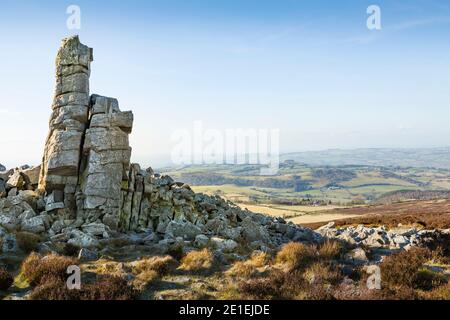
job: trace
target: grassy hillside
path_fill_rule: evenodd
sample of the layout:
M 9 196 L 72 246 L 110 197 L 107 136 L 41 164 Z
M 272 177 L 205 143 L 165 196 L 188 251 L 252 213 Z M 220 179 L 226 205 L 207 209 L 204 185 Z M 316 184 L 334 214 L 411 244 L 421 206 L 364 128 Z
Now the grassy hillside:
M 312 166 L 292 161 L 286 161 L 281 164 L 278 174 L 274 176 L 259 176 L 259 166 L 241 165 L 214 165 L 192 166 L 164 169 L 163 173 L 171 175 L 176 179 L 193 185 L 196 191 L 220 195 L 238 203 L 251 204 L 279 204 L 313 206 L 330 205 L 345 206 L 375 202 L 386 195 L 395 197 L 395 193 L 400 191 L 407 194 L 415 194 L 420 190 L 422 199 L 427 197 L 427 192 L 440 191 L 450 191 L 450 170 L 444 169 L 408 167 L 409 168 L 352 165 L 334 166 Z

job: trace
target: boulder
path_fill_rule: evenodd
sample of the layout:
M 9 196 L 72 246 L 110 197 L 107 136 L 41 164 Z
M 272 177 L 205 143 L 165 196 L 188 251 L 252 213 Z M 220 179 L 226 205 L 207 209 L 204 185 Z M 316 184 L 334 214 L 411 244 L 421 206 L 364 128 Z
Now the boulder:
M 8 193 L 8 197 L 10 198 L 14 197 L 18 195 L 18 189 L 16 188 L 11 188 Z
M 262 226 L 254 221 L 252 219 L 249 215 L 242 221 L 241 225 L 242 229 L 242 236 L 246 241 L 250 243 L 251 242 L 260 240 L 266 243 L 269 239 L 269 234 L 267 230 Z
M 69 232 L 69 238 L 68 243 L 83 248 L 97 247 L 99 245 L 99 241 L 94 237 L 83 232 L 77 229 L 74 229 Z
M 410 242 L 406 236 L 400 235 L 398 235 L 392 238 L 393 242 L 396 246 L 400 246 L 401 247 L 406 245 L 410 243 Z
M 14 253 L 18 251 L 19 250 L 16 237 L 12 234 L 5 234 L 4 236 L 0 236 L 0 238 L 2 241 L 0 242 L 1 248 L 1 252 L 5 254 L 10 253 Z
M 167 226 L 165 233 L 171 235 L 176 238 L 177 237 L 182 237 L 186 240 L 195 240 L 196 236 L 202 233 L 202 231 L 199 227 L 195 225 L 190 222 L 181 222 L 171 221 Z
M 237 248 L 238 246 L 237 242 L 236 242 L 233 240 L 228 239 L 224 239 L 217 237 L 212 237 L 210 240 L 212 245 L 216 247 L 218 250 L 226 252 L 230 252 Z
M 98 256 L 98 252 L 95 250 L 91 250 L 86 248 L 82 248 L 79 252 L 78 257 L 81 261 L 90 261 L 97 260 L 99 255 Z
M 24 232 L 25 231 L 38 234 L 46 231 L 46 224 L 48 224 L 47 217 L 43 215 L 39 215 L 41 216 L 38 216 L 22 220 L 21 224 L 21 228 Z
M 203 234 L 200 234 L 195 237 L 194 245 L 198 248 L 202 248 L 207 246 L 209 242 L 209 238 L 207 236 Z
M 108 236 L 109 228 L 105 225 L 101 223 L 88 223 L 90 224 L 85 224 L 81 227 L 83 232 L 94 236 L 102 236 L 106 238 L 108 238 Z
M 367 264 L 369 261 L 369 259 L 368 259 L 365 251 L 361 248 L 357 248 L 352 250 L 345 255 L 345 258 L 346 262 L 347 262 L 354 265 L 360 265 Z
M 37 186 L 39 182 L 39 178 L 41 169 L 41 165 L 26 169 L 25 169 L 21 171 L 22 174 L 25 178 L 26 183 L 33 187 L 35 187 Z
M 22 189 L 24 186 L 24 178 L 20 171 L 15 171 L 9 178 L 7 182 L 7 188 L 11 189 L 13 188 Z

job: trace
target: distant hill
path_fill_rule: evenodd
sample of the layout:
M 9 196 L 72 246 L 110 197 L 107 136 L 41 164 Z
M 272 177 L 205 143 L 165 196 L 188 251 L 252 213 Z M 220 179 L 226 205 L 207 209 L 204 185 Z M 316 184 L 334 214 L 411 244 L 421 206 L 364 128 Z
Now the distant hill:
M 441 148 L 373 148 L 346 150 L 338 149 L 333 149 L 321 151 L 313 151 L 289 153 L 281 155 L 281 161 L 292 160 L 314 166 L 332 166 L 355 165 L 393 167 L 438 168 L 450 169 L 450 147 L 443 147 Z

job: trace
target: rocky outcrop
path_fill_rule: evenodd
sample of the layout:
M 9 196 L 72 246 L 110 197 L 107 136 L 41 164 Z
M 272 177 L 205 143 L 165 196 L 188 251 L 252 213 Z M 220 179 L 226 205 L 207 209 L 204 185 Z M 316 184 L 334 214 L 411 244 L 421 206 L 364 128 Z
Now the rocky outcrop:
M 290 241 L 321 241 L 321 236 L 309 229 L 303 228 L 276 218 L 271 218 L 244 210 L 220 197 L 194 193 L 188 185 L 174 181 L 171 177 L 155 174 L 151 168 L 144 170 L 137 164 L 130 164 L 131 150 L 128 137 L 132 130 L 134 115 L 130 112 L 122 112 L 116 99 L 89 93 L 90 64 L 93 60 L 93 50 L 81 43 L 77 35 L 63 40 L 56 59 L 56 88 L 41 168 L 24 168 L 7 172 L 0 187 L 0 224 L 9 230 L 38 233 L 47 238 L 50 243 L 66 242 L 85 248 L 93 248 L 114 237 L 122 237 L 125 232 L 135 234 L 140 242 L 157 244 L 162 248 L 179 241 L 194 247 L 206 242 L 224 250 L 231 250 L 243 243 L 255 249 L 269 249 Z
M 336 228 L 333 221 L 315 231 L 319 232 L 324 238 L 331 239 L 335 239 L 344 241 L 349 244 L 356 246 L 362 246 L 374 249 L 408 249 L 414 246 L 428 246 L 439 238 L 446 239 L 450 239 L 450 230 L 418 230 L 414 228 L 388 230 L 383 226 L 377 227 L 375 228 L 362 225 L 355 227 L 351 226 L 342 228 Z

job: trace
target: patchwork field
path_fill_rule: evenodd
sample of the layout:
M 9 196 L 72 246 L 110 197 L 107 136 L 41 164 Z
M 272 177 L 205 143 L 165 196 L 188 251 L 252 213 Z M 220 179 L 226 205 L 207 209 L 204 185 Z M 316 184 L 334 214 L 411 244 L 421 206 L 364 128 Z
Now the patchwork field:
M 353 165 L 337 166 L 312 166 L 291 161 L 284 161 L 280 166 L 278 174 L 273 176 L 263 176 L 259 175 L 260 166 L 250 165 L 204 165 L 162 169 L 161 172 L 169 175 L 180 181 L 186 182 L 193 186 L 197 192 L 220 195 L 234 202 L 258 205 L 263 204 L 318 205 L 330 204 L 334 206 L 352 206 L 358 204 L 370 204 L 387 195 L 401 191 L 419 191 L 425 194 L 430 192 L 441 191 L 439 198 L 450 198 L 450 170 L 446 169 L 408 167 L 408 168 Z
M 243 165 L 213 165 L 191 166 L 161 170 L 165 174 L 169 174 L 178 180 L 190 183 L 195 191 L 220 196 L 236 203 L 242 208 L 246 208 L 251 211 L 284 218 L 297 224 L 317 226 L 333 220 L 375 223 L 379 220 L 391 225 L 403 220 L 409 223 L 420 221 L 424 224 L 443 226 L 442 221 L 438 222 L 441 213 L 448 212 L 447 204 L 450 197 L 450 170 L 444 168 L 388 167 L 357 165 L 325 166 L 312 166 L 292 161 L 286 161 L 281 164 L 278 174 L 274 176 L 259 176 L 259 166 Z

